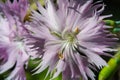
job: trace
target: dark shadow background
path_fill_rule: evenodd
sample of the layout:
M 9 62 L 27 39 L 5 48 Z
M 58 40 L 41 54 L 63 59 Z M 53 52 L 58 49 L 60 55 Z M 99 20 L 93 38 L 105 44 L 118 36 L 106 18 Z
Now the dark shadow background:
M 104 14 L 112 14 L 114 16 L 108 19 L 119 20 L 120 20 L 120 0 L 103 0 L 103 1 L 105 4 L 106 5 L 105 10 L 103 13 Z M 98 0 L 93 0 L 96 1 L 100 1 Z

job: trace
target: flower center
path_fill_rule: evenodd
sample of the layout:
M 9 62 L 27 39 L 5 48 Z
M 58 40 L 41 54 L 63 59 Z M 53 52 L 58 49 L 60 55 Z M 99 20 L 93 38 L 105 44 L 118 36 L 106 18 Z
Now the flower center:
M 78 28 L 77 28 L 73 31 L 71 31 L 65 30 L 61 33 L 53 31 L 50 33 L 53 35 L 61 40 L 62 40 L 68 43 L 74 43 L 76 40 L 76 35 L 80 32 Z
M 69 43 L 73 43 L 75 39 L 75 35 L 71 33 L 65 33 L 65 35 L 63 37 L 64 40 Z
M 66 47 L 67 48 L 68 47 L 76 49 L 73 47 L 76 47 L 77 42 L 77 38 L 76 37 L 80 31 L 79 30 L 77 26 L 74 31 L 71 31 L 67 29 L 63 30 L 65 31 L 59 32 L 51 31 L 51 34 L 63 42 L 64 46 L 63 44 L 61 48 L 58 52 L 58 55 L 59 59 L 63 60 L 64 58 L 63 54 Z

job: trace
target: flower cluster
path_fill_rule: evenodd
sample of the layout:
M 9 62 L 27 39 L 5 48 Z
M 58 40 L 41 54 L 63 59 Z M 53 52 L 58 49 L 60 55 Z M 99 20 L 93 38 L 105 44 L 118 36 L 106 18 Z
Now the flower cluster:
M 100 68 L 103 66 L 107 65 L 106 61 L 101 57 L 100 58 L 101 55 L 112 56 L 109 54 L 105 52 L 107 51 L 111 51 L 115 50 L 112 48 L 115 44 L 117 39 L 114 35 L 107 30 L 107 29 L 111 27 L 104 24 L 103 19 L 111 16 L 112 15 L 102 16 L 101 15 L 101 14 L 104 9 L 104 4 L 100 4 L 99 2 L 93 3 L 93 0 L 57 0 L 55 4 L 52 0 L 46 0 L 46 3 L 44 8 L 39 2 L 36 2 L 37 8 L 38 6 L 38 11 L 32 10 L 31 21 L 28 22 L 24 20 L 28 10 L 29 6 L 28 0 L 13 0 L 13 3 L 9 0 L 7 0 L 6 3 L 0 3 L 0 8 L 1 12 L 0 17 L 0 58 L 2 61 L 0 67 L 0 73 L 3 73 L 12 68 L 15 67 L 12 72 L 8 77 L 7 79 L 10 80 L 26 80 L 24 69 L 24 66 L 27 66 L 27 63 L 30 58 L 40 58 L 41 60 L 40 64 L 38 66 L 35 70 L 36 70 L 35 74 L 39 73 L 43 71 L 48 68 L 48 72 L 46 76 L 47 77 L 48 73 L 52 75 L 51 79 L 53 79 L 62 74 L 62 80 L 80 80 L 81 77 L 84 80 L 88 80 L 88 76 L 90 79 L 95 80 L 95 76 L 92 70 L 96 70 L 96 67 Z
M 7 0 L 6 3 L 0 3 L 1 12 L 0 17 L 0 58 L 2 61 L 0 67 L 0 73 L 3 73 L 12 68 L 15 67 L 7 79 L 8 80 L 26 80 L 26 78 L 24 70 L 24 65 L 28 65 L 27 64 L 29 57 L 30 57 L 36 58 L 38 55 L 37 56 L 38 50 L 41 52 L 39 47 L 37 47 L 38 43 L 41 42 L 45 42 L 41 40 L 39 42 L 37 38 L 31 36 L 29 33 L 29 31 L 25 28 L 28 24 L 27 25 L 24 21 L 25 16 L 27 12 L 28 6 L 28 1 L 26 0 L 18 0 L 20 1 L 14 0 L 13 4 L 10 0 Z

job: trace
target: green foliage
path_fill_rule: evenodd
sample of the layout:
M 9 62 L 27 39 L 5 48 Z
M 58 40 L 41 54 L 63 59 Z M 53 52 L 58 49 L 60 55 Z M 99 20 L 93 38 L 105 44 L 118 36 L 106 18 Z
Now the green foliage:
M 34 71 L 35 67 L 37 67 L 40 62 L 39 59 L 34 59 L 36 60 L 29 60 L 28 67 L 28 69 L 26 71 L 27 80 L 45 80 L 43 79 L 48 80 L 50 80 L 51 76 L 50 74 L 48 75 L 46 79 L 45 79 L 48 69 L 47 69 L 42 72 L 38 74 L 34 74 L 34 75 L 32 74 L 36 71 Z M 62 80 L 62 75 L 60 74 L 57 78 L 53 79 L 56 80 Z
M 98 80 L 110 80 L 116 71 L 119 69 L 120 65 L 120 50 L 119 50 L 114 57 L 109 60 L 108 65 L 109 66 L 105 66 L 101 71 L 99 75 L 99 76 Z

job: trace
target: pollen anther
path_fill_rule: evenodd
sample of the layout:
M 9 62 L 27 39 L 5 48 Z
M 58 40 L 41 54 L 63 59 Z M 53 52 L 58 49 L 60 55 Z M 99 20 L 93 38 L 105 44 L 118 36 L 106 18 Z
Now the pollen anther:
M 74 31 L 74 34 L 77 35 L 80 31 L 78 27 L 76 27 Z
M 64 59 L 64 57 L 62 53 L 58 53 L 59 60 L 60 59 Z

